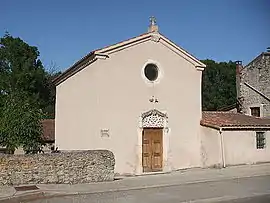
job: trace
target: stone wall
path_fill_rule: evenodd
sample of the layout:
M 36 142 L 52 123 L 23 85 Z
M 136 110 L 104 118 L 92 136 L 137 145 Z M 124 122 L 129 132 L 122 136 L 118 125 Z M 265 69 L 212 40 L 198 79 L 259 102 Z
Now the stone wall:
M 53 184 L 73 184 L 106 181 L 112 181 L 114 178 L 114 170 L 115 160 L 112 152 L 105 150 L 91 150 L 89 151 L 65 152 L 50 154 L 20 155 L 0 155 L 0 185 L 10 185 L 33 184 L 44 184 L 48 183 Z
M 250 107 L 254 106 L 255 107 L 261 107 L 261 112 L 263 117 L 270 117 L 270 101 L 262 96 L 252 89 L 244 83 L 247 83 L 262 93 L 267 97 L 270 98 L 270 79 L 269 81 L 270 75 L 270 52 L 265 52 L 260 55 L 256 58 L 244 68 L 241 72 L 240 95 L 240 99 L 242 106 L 242 111 L 245 115 L 250 113 Z

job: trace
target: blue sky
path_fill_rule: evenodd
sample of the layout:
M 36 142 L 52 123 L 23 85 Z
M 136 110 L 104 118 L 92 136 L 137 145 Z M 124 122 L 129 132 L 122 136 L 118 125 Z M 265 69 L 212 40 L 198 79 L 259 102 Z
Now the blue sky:
M 31 45 L 37 46 L 40 52 L 40 57 L 47 69 L 54 64 L 58 70 L 64 70 L 92 50 L 136 36 L 147 31 L 150 16 L 155 15 L 161 33 L 200 59 L 212 59 L 218 61 L 241 60 L 246 64 L 270 45 L 270 0 L 264 0 L 165 0 L 132 0 L 96 1 L 90 0 L 86 1 L 52 0 L 41 1 L 33 0 L 2 0 L 0 16 L 0 35 L 3 36 L 6 30 L 15 37 L 19 37 Z

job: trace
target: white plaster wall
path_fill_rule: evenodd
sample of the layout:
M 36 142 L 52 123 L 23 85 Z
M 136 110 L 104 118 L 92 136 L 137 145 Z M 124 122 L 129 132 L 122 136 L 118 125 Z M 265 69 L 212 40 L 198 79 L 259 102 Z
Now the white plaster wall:
M 202 166 L 205 167 L 221 166 L 222 164 L 222 157 L 221 142 L 221 138 L 218 130 L 207 127 L 201 126 L 201 156 Z
M 168 112 L 169 128 L 168 155 L 172 169 L 195 167 L 200 166 L 200 126 L 199 124 L 201 116 L 201 71 L 198 71 L 192 64 L 163 45 L 152 41 L 148 41 L 115 53 L 109 55 L 109 58 L 105 60 L 100 59 L 57 86 L 56 91 L 56 145 L 61 150 L 88 149 L 109 149 L 115 154 L 116 160 L 116 167 L 115 171 L 118 173 L 136 173 L 136 166 L 140 162 L 138 153 L 138 142 L 139 122 L 140 114 L 153 108 L 153 104 L 148 101 L 155 94 L 159 101 L 156 105 L 157 110 Z M 162 73 L 159 83 L 154 86 L 146 82 L 141 75 L 143 65 L 150 59 L 157 62 Z M 100 129 L 109 129 L 109 137 L 101 137 Z
M 22 147 L 18 147 L 20 148 L 17 148 L 14 152 L 15 155 L 24 154 L 25 154 L 25 153 Z
M 225 156 L 226 164 L 228 165 L 247 164 L 251 164 L 261 162 L 269 162 L 270 160 L 270 133 L 268 130 L 266 133 L 266 148 L 264 149 L 257 149 L 256 146 L 256 131 L 223 131 L 224 139 L 225 152 Z

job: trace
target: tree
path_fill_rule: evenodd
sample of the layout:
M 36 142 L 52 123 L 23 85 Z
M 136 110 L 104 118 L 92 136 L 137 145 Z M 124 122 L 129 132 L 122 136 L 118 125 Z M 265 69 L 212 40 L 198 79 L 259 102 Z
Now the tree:
M 203 110 L 217 110 L 222 107 L 228 106 L 236 103 L 236 87 L 235 78 L 236 80 L 235 71 L 235 65 L 232 61 L 226 62 L 222 62 L 218 63 L 212 60 L 203 60 L 202 62 L 207 65 L 203 73 L 202 82 L 202 102 Z
M 38 59 L 39 53 L 37 48 L 29 45 L 19 38 L 15 38 L 7 34 L 4 37 L 0 38 L 0 145 L 6 147 L 11 152 L 12 152 L 21 145 L 26 152 L 33 152 L 39 149 L 42 143 L 41 136 L 42 132 L 41 123 L 41 119 L 47 117 L 51 117 L 54 112 L 54 108 L 48 106 L 53 105 L 55 93 L 51 80 L 53 76 L 46 72 L 40 60 Z
M 25 93 L 21 92 L 13 92 L 5 96 L 5 101 L 2 108 L 2 111 L 0 111 L 0 145 L 7 148 L 9 153 L 13 153 L 18 147 L 22 146 L 24 150 L 29 153 L 38 151 L 41 148 L 42 142 L 41 136 L 42 132 L 41 120 L 43 117 L 42 111 L 37 107 L 35 103 L 31 102 L 31 100 Z
M 5 94 L 9 94 L 15 91 L 24 92 L 24 94 L 28 94 L 29 98 L 35 103 L 38 104 L 38 107 L 43 110 L 46 115 L 48 116 L 54 113 L 54 111 L 50 112 L 45 111 L 49 105 L 51 105 L 55 95 L 54 91 L 54 87 L 51 81 L 51 75 L 45 71 L 42 62 L 38 59 L 39 53 L 37 47 L 30 46 L 19 38 L 15 38 L 7 34 L 4 37 L 0 38 L 0 100 L 3 104 L 3 97 Z
M 55 104 L 56 90 L 55 86 L 52 81 L 58 76 L 62 73 L 59 71 L 52 70 L 46 73 L 46 77 L 48 82 L 48 88 L 50 91 L 49 97 L 45 106 L 43 109 L 46 114 L 46 118 L 54 119 L 55 117 Z

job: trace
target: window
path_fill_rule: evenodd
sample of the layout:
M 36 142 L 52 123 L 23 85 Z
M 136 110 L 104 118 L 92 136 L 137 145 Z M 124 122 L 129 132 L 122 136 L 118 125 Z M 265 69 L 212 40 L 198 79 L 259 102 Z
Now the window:
M 266 144 L 265 141 L 265 133 L 263 132 L 256 132 L 256 143 L 257 149 L 264 149 Z
M 251 107 L 250 110 L 252 116 L 260 117 L 260 107 Z
M 146 78 L 151 81 L 155 81 L 158 77 L 158 69 L 156 65 L 151 63 L 151 64 L 146 65 L 146 67 L 144 69 L 144 73 Z

